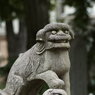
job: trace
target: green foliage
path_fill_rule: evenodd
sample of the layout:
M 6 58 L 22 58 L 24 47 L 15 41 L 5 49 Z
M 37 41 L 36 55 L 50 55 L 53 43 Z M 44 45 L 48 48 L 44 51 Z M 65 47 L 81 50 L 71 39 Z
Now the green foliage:
M 89 92 L 94 94 L 95 95 L 95 77 L 94 77 L 90 79 L 88 86 L 88 90 Z
M 8 59 L 8 63 L 5 67 L 1 67 L 0 70 L 0 76 L 4 76 L 9 73 L 10 69 L 17 58 L 10 58 Z
M 63 3 L 65 5 L 67 5 L 72 6 L 77 8 L 78 7 L 83 7 L 83 6 L 87 7 L 91 7 L 90 1 L 86 0 L 77 0 L 79 1 L 75 0 L 64 0 Z
M 4 89 L 5 87 L 5 83 L 1 83 L 0 85 L 0 89 Z
M 56 4 L 55 5 L 55 0 L 47 0 L 48 4 L 50 10 L 53 10 L 54 9 Z
M 0 16 L 1 20 L 6 20 L 4 21 L 9 20 L 16 18 L 17 17 L 22 17 L 23 15 L 23 5 L 22 0 L 0 0 Z
M 89 15 L 87 9 L 89 7 L 91 7 L 91 5 L 89 1 L 87 0 L 77 0 L 79 1 L 75 0 L 64 0 L 63 3 L 63 5 L 67 5 L 71 6 L 75 8 L 75 11 L 73 15 L 74 15 L 74 19 L 73 19 L 72 23 L 74 27 L 74 31 L 78 33 L 79 34 L 83 35 L 83 33 L 87 31 L 88 28 L 87 28 L 89 24 Z
M 41 95 L 48 89 L 49 89 L 49 86 L 45 83 L 40 90 L 39 93 Z

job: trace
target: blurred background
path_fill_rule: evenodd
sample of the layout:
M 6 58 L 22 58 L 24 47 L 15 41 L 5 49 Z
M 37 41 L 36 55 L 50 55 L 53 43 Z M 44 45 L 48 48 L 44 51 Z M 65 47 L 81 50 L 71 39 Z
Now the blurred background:
M 43 28 L 46 24 L 51 23 L 57 22 L 61 22 L 69 24 L 72 28 L 75 34 L 75 39 L 71 41 L 70 57 L 71 61 L 71 73 L 70 71 L 71 80 L 70 78 L 71 84 L 71 94 L 74 95 L 95 95 L 95 0 L 0 0 L 0 89 L 4 88 L 6 82 L 7 76 L 12 65 L 17 58 L 21 53 L 23 53 L 30 48 L 36 43 L 35 40 L 36 34 L 39 29 Z

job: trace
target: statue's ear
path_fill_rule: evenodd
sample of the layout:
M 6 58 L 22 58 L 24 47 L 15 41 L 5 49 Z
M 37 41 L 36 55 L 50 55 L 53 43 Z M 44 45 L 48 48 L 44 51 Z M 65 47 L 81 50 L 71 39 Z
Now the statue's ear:
M 70 31 L 70 36 L 71 34 L 72 39 L 74 39 L 74 32 L 72 31 Z
M 68 26 L 69 32 L 70 34 L 72 39 L 74 39 L 74 31 L 69 27 Z
M 37 47 L 36 53 L 40 55 L 41 54 L 45 51 L 45 42 L 44 41 L 40 42 L 42 41 L 36 43 L 36 49 Z
M 46 31 L 43 29 L 42 29 L 38 31 L 36 35 L 37 46 L 36 44 L 37 48 L 37 54 L 42 54 L 45 50 L 45 35 Z
M 36 35 L 36 41 L 38 42 L 41 41 L 39 42 L 45 41 L 45 33 L 46 33 L 44 29 L 42 29 L 38 31 Z

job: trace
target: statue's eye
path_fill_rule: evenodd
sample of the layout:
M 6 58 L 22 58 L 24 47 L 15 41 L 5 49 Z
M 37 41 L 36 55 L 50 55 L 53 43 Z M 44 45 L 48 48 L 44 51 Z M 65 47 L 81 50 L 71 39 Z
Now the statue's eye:
M 57 31 L 53 31 L 50 33 L 55 34 L 57 33 Z
M 67 34 L 68 34 L 68 33 L 67 29 L 66 31 L 63 32 Z

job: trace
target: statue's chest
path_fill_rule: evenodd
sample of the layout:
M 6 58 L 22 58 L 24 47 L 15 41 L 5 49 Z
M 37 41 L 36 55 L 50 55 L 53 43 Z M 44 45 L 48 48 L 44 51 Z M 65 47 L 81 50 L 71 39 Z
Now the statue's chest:
M 59 51 L 52 52 L 48 51 L 45 56 L 45 66 L 44 64 L 45 68 L 46 68 L 50 69 L 54 71 L 59 74 L 61 73 L 65 73 L 70 67 L 70 63 L 68 53 L 66 52 L 61 51 L 57 52 Z

